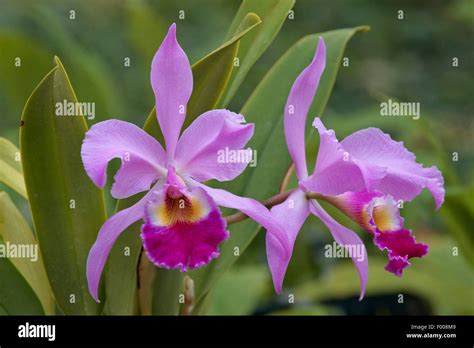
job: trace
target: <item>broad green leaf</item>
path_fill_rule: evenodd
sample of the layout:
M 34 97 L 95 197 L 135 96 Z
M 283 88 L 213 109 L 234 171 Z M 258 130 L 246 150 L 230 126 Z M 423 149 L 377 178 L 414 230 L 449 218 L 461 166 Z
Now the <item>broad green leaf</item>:
M 251 315 L 257 306 L 264 299 L 265 291 L 268 287 L 268 281 L 270 281 L 270 275 L 265 265 L 250 266 L 237 266 L 225 273 L 217 283 L 211 295 L 212 301 L 209 311 L 209 315 Z
M 365 296 L 372 296 L 389 293 L 396 294 L 414 294 L 428 300 L 436 315 L 450 315 L 457 314 L 474 315 L 474 299 L 472 295 L 472 289 L 474 285 L 474 275 L 472 270 L 460 255 L 453 255 L 453 241 L 445 237 L 433 237 L 426 241 L 430 246 L 429 253 L 421 259 L 414 258 L 410 260 L 413 264 L 405 270 L 401 279 L 383 269 L 387 261 L 382 257 L 370 257 L 369 262 L 369 277 Z M 356 273 L 353 264 L 349 261 L 339 263 L 321 280 L 304 283 L 292 290 L 295 295 L 301 302 L 316 300 L 335 299 L 355 296 L 359 295 L 359 286 Z M 394 295 L 393 302 L 398 301 L 398 297 Z
M 236 34 L 227 42 L 197 62 L 192 66 L 193 76 L 193 93 L 188 104 L 186 118 L 183 128 L 184 129 L 200 114 L 215 107 L 226 85 L 233 67 L 233 62 L 238 48 L 239 40 L 261 22 L 256 14 L 248 14 L 244 20 L 245 26 L 241 26 Z M 105 272 L 105 284 L 106 300 L 103 313 L 110 314 L 136 314 L 138 310 L 137 291 L 137 266 L 142 245 L 140 237 L 140 228 L 141 222 L 137 222 L 122 233 L 116 242 L 110 254 Z M 155 297 L 153 301 L 153 308 L 162 314 L 177 314 L 178 307 L 168 303 L 169 299 L 160 295 L 160 293 L 175 293 L 174 298 L 178 299 L 178 294 L 182 286 L 182 274 L 166 270 L 156 269 Z M 156 118 L 154 107 L 144 124 L 144 130 L 164 144 L 163 137 Z M 117 211 L 122 210 L 136 202 L 140 197 L 135 196 L 132 198 L 119 201 L 117 207 Z M 166 284 L 159 280 L 167 279 Z
M 98 306 L 89 295 L 86 276 L 86 260 L 90 249 L 105 218 L 105 211 L 102 192 L 96 188 L 85 172 L 80 155 L 81 147 L 87 128 L 85 118 L 81 116 L 56 116 L 56 103 L 71 102 L 76 103 L 77 99 L 61 62 L 56 58 L 56 65 L 39 84 L 26 103 L 22 116 L 22 125 L 20 129 L 20 146 L 25 182 L 37 237 L 41 248 L 47 273 L 58 305 L 65 314 L 97 314 Z
M 15 145 L 10 142 L 4 138 L 0 138 L 0 182 L 5 184 L 17 192 L 21 195 L 26 198 L 26 190 L 23 178 L 22 169 L 19 152 Z
M 23 246 L 29 249 L 34 248 L 35 252 L 31 256 L 34 258 L 11 258 L 10 261 L 17 269 L 33 290 L 41 302 L 46 315 L 55 315 L 55 304 L 52 291 L 50 287 L 44 266 L 42 257 L 36 240 L 28 224 L 5 192 L 0 192 L 0 236 L 7 245 L 11 245 L 15 247 Z M 5 282 L 2 285 L 8 287 L 12 285 Z
M 40 301 L 28 283 L 14 265 L 9 258 L 0 257 L 0 278 L 2 281 L 0 288 L 0 315 L 45 315 Z M 1 237 L 0 235 L 0 245 L 5 245 Z
M 226 40 L 230 38 L 236 30 L 247 13 L 252 12 L 256 13 L 262 20 L 262 25 L 244 38 L 241 41 L 238 54 L 239 66 L 233 70 L 228 87 L 225 92 L 221 105 L 226 106 L 235 94 L 252 66 L 262 55 L 272 42 L 280 30 L 296 0 L 261 0 L 257 1 L 251 0 L 244 0 L 241 5 L 227 33 Z
M 321 115 L 328 100 L 333 87 L 346 45 L 355 33 L 368 30 L 368 27 L 355 27 L 306 36 L 295 44 L 277 61 L 257 87 L 244 106 L 241 112 L 246 118 L 248 122 L 253 122 L 258 125 L 250 145 L 252 149 L 257 150 L 258 163 L 256 167 L 247 169 L 241 176 L 232 182 L 222 186 L 237 194 L 258 199 L 264 199 L 276 194 L 283 177 L 291 162 L 286 146 L 283 127 L 283 116 L 284 106 L 292 84 L 301 71 L 309 64 L 314 55 L 319 35 L 324 38 L 327 48 L 327 62 L 325 71 L 320 82 L 317 94 L 308 114 L 307 131 L 311 129 L 312 116 Z M 230 227 L 230 239 L 221 246 L 221 256 L 204 268 L 191 273 L 191 277 L 195 280 L 197 302 L 210 290 L 218 279 L 237 259 L 234 253 L 235 247 L 242 254 L 260 230 L 252 221 L 247 220 Z
M 178 270 L 164 270 L 156 269 L 155 272 L 153 295 L 152 311 L 153 315 L 164 315 L 177 314 L 180 309 L 179 295 L 184 292 L 184 275 Z

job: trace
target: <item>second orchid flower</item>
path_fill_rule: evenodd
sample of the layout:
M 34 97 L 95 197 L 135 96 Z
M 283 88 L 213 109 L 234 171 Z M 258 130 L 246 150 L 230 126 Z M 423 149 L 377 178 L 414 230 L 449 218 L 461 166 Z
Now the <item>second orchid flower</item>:
M 410 265 L 409 259 L 413 257 L 423 257 L 428 251 L 428 245 L 416 242 L 410 230 L 405 229 L 398 208 L 398 200 L 409 201 L 419 195 L 423 188 L 427 188 L 433 195 L 438 209 L 444 201 L 444 182 L 442 174 L 436 167 L 426 168 L 416 162 L 416 156 L 407 150 L 401 142 L 396 142 L 377 128 L 369 128 L 353 133 L 341 142 L 337 140 L 334 131 L 326 129 L 319 118 L 314 119 L 313 126 L 319 131 L 320 141 L 316 163 L 313 174 L 308 175 L 305 148 L 305 130 L 307 114 L 317 90 L 326 62 L 326 49 L 324 41 L 320 38 L 314 58 L 296 79 L 292 87 L 285 107 L 284 122 L 285 137 L 290 155 L 294 163 L 299 185 L 284 202 L 271 208 L 272 214 L 284 227 L 292 247 L 303 224 L 309 215 L 313 214 L 325 224 L 337 242 L 344 247 L 354 250 L 363 250 L 364 255 L 351 255 L 360 277 L 361 291 L 360 298 L 364 296 L 368 275 L 368 266 L 366 250 L 362 241 L 354 232 L 339 223 L 328 214 L 315 198 L 331 203 L 359 224 L 373 236 L 375 245 L 381 250 L 387 250 L 389 260 L 385 269 L 400 277 L 404 268 Z M 266 238 L 268 259 L 276 292 L 281 293 L 284 278 L 290 259 L 280 253 L 277 240 L 270 234 Z

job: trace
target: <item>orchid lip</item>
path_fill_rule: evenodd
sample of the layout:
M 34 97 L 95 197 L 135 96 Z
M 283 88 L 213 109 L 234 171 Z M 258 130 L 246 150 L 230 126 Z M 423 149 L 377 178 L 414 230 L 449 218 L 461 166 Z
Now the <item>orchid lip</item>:
M 203 266 L 219 255 L 218 246 L 221 242 L 228 238 L 229 233 L 226 229 L 226 224 L 213 200 L 200 188 L 190 189 L 186 187 L 177 190 L 182 194 L 179 198 L 174 198 L 168 194 L 169 190 L 165 187 L 155 192 L 151 200 L 147 203 L 145 215 L 145 223 L 142 227 L 141 234 L 145 251 L 149 259 L 158 267 L 170 269 L 175 268 L 185 271 Z

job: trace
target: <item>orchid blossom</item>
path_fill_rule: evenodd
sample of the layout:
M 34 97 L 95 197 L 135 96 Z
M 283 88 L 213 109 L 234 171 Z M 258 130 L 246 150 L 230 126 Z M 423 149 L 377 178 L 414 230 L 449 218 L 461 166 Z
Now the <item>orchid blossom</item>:
M 324 40 L 320 38 L 315 55 L 311 63 L 302 71 L 293 84 L 285 107 L 284 124 L 285 136 L 290 156 L 294 162 L 298 185 L 283 203 L 274 206 L 271 210 L 272 214 L 285 228 L 292 250 L 298 233 L 308 216 L 312 214 L 319 218 L 329 229 L 337 243 L 347 248 L 361 247 L 364 252 L 364 258 L 351 255 L 359 275 L 361 287 L 360 300 L 364 296 L 368 273 L 367 253 L 362 241 L 354 232 L 340 224 L 327 213 L 315 198 L 329 202 L 340 209 L 351 218 L 358 223 L 374 237 L 374 244 L 381 250 L 387 250 L 389 262 L 384 269 L 399 276 L 410 263 L 408 258 L 426 256 L 428 245 L 417 243 L 409 230 L 403 228 L 403 219 L 399 216 L 398 201 L 410 201 L 420 194 L 423 188 L 427 188 L 433 196 L 438 209 L 444 201 L 444 181 L 441 173 L 436 167 L 426 168 L 416 162 L 416 156 L 407 150 L 401 142 L 396 142 L 377 128 L 364 129 L 350 135 L 341 142 L 337 140 L 334 131 L 326 129 L 319 118 L 315 119 L 313 125 L 319 132 L 320 142 L 315 168 L 312 175 L 308 175 L 305 150 L 305 125 L 307 115 L 325 67 L 326 51 Z M 284 276 L 291 257 L 282 256 L 275 237 L 267 234 L 266 240 L 269 265 L 277 293 L 281 293 Z
M 87 275 L 90 294 L 98 301 L 98 288 L 102 271 L 113 244 L 124 230 L 138 220 L 145 220 L 140 231 L 146 256 L 159 268 L 178 268 L 183 271 L 204 266 L 219 255 L 218 245 L 229 237 L 226 224 L 217 206 L 238 209 L 266 228 L 276 242 L 279 253 L 286 256 L 289 251 L 289 244 L 283 230 L 263 205 L 252 199 L 240 197 L 221 189 L 211 188 L 201 183 L 208 180 L 229 181 L 240 175 L 248 163 L 219 163 L 217 156 L 219 149 L 242 150 L 253 134 L 254 124 L 246 124 L 243 116 L 227 110 L 211 110 L 201 115 L 180 135 L 186 112 L 186 107 L 193 89 L 192 71 L 187 57 L 177 41 L 175 24 L 173 24 L 154 57 L 151 67 L 151 83 L 156 99 L 156 116 L 164 136 L 166 152 L 157 140 L 135 125 L 119 120 L 109 120 L 96 124 L 87 132 L 82 148 L 82 158 L 85 170 L 96 186 L 103 188 L 106 181 L 106 170 L 108 162 L 114 158 L 121 158 L 122 164 L 115 177 L 111 192 L 112 196 L 119 199 L 126 198 L 141 192 L 148 191 L 136 204 L 113 215 L 102 226 L 88 256 L 87 265 Z

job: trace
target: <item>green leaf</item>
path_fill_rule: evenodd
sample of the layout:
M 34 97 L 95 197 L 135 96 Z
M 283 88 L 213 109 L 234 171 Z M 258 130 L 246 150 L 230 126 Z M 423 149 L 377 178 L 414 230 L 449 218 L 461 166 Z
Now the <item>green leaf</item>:
M 239 40 L 261 22 L 256 14 L 248 14 L 244 20 L 245 26 L 241 26 L 234 36 L 227 42 L 194 64 L 192 68 L 194 85 L 193 92 L 187 108 L 187 113 L 183 128 L 184 129 L 200 114 L 215 107 L 226 85 L 233 67 L 233 63 L 238 47 Z M 103 313 L 110 314 L 138 314 L 137 286 L 137 266 L 142 245 L 140 234 L 140 221 L 125 230 L 117 240 L 108 259 L 105 271 L 105 286 L 106 300 Z M 163 293 L 169 294 L 174 292 L 177 300 L 178 294 L 182 289 L 182 274 L 175 272 L 171 275 L 168 270 L 158 269 L 156 273 L 155 294 L 153 301 L 154 310 L 162 314 L 177 314 L 178 307 L 168 303 L 171 299 L 159 295 Z M 159 127 L 154 108 L 145 122 L 144 130 L 164 144 L 163 136 Z M 132 198 L 119 201 L 117 207 L 117 211 L 123 210 L 138 201 L 139 197 L 135 196 Z M 165 284 L 161 279 L 167 279 Z M 125 253 L 126 249 L 130 253 Z
M 307 133 L 311 128 L 312 116 L 321 115 L 328 100 L 333 87 L 346 45 L 353 35 L 359 32 L 368 30 L 368 27 L 355 27 L 306 36 L 295 44 L 277 61 L 257 87 L 244 106 L 241 112 L 246 118 L 248 122 L 252 122 L 258 125 L 250 144 L 251 148 L 257 151 L 258 165 L 253 168 L 249 168 L 237 179 L 222 186 L 234 193 L 258 199 L 264 199 L 276 194 L 286 171 L 291 163 L 284 137 L 283 120 L 284 106 L 292 84 L 301 71 L 309 64 L 314 55 L 319 35 L 324 38 L 327 48 L 327 59 L 326 68 L 320 82 L 317 94 L 308 114 L 307 125 Z M 211 289 L 219 278 L 238 258 L 234 255 L 234 248 L 238 248 L 241 256 L 261 228 L 248 220 L 230 227 L 230 239 L 221 246 L 221 256 L 204 268 L 191 273 L 191 277 L 195 280 L 196 296 L 198 302 Z
M 38 244 L 28 224 L 5 192 L 0 192 L 0 236 L 6 244 L 18 246 L 27 246 L 30 248 L 36 248 L 37 254 L 37 259 L 19 258 L 11 258 L 10 261 L 13 265 L 20 273 L 38 297 L 42 304 L 45 314 L 51 315 L 55 315 L 55 304 L 53 296 L 45 270 L 41 254 L 38 247 Z M 3 287 L 12 287 L 9 283 L 5 282 Z
M 0 257 L 0 277 L 2 280 L 2 286 L 0 286 L 0 315 L 45 315 L 41 303 L 28 283 L 23 277 L 19 271 L 8 258 Z M 0 244 L 5 245 L 1 237 L 0 235 Z
M 25 182 L 37 237 L 41 248 L 47 273 L 58 305 L 65 314 L 97 314 L 98 306 L 89 295 L 86 276 L 86 260 L 90 249 L 105 218 L 105 211 L 102 193 L 94 185 L 85 172 L 80 155 L 81 147 L 87 128 L 85 118 L 81 116 L 55 116 L 56 104 L 65 101 L 76 103 L 77 99 L 64 69 L 59 59 L 55 58 L 56 65 L 39 84 L 26 103 L 22 116 L 22 125 L 20 129 L 20 146 Z
M 212 293 L 212 303 L 209 310 L 209 315 L 251 315 L 256 306 L 264 299 L 265 291 L 270 280 L 270 275 L 266 266 L 262 265 L 252 266 L 238 266 L 225 273 L 217 283 Z
M 153 295 L 152 311 L 153 315 L 163 315 L 178 314 L 180 307 L 179 296 L 184 290 L 184 275 L 178 270 L 166 270 L 156 269 L 155 272 Z
M 270 45 L 280 30 L 296 0 L 262 0 L 256 1 L 248 0 L 244 0 L 241 5 L 228 31 L 226 40 L 230 38 L 236 30 L 247 13 L 252 12 L 256 13 L 262 20 L 262 25 L 250 34 L 241 40 L 238 55 L 239 63 L 239 67 L 233 70 L 232 75 L 221 104 L 224 106 L 228 105 L 233 96 L 237 91 L 250 69 Z
M 17 192 L 21 195 L 26 198 L 26 190 L 23 178 L 21 162 L 20 161 L 19 151 L 16 146 L 4 138 L 0 138 L 0 182 L 5 184 Z

